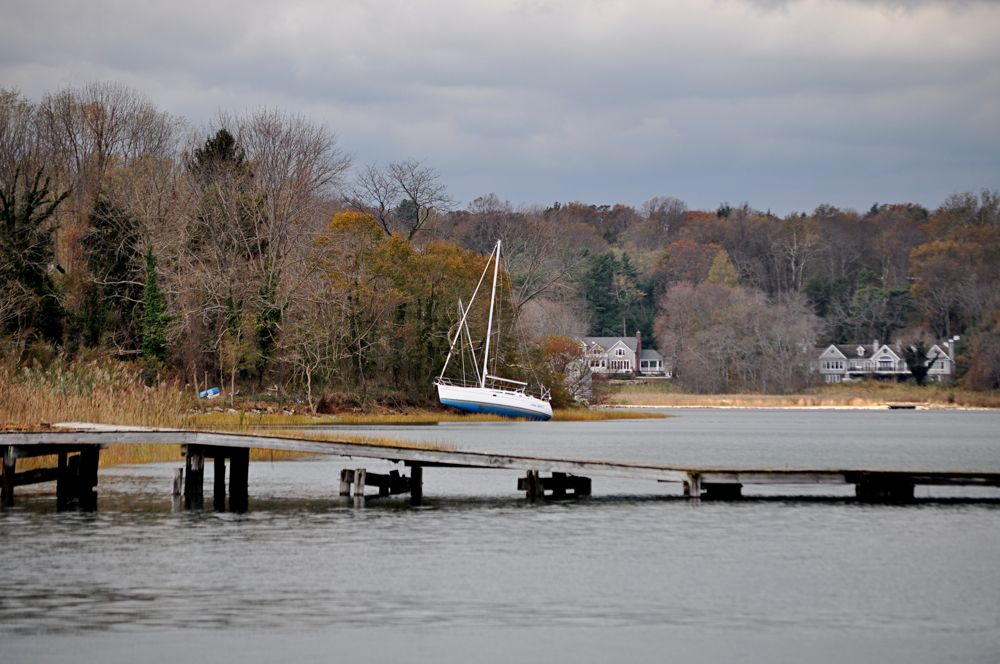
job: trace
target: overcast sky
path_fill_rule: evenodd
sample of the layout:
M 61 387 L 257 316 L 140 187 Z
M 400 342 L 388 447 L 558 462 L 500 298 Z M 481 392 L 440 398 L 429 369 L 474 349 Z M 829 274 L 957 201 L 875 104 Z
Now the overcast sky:
M 653 196 L 676 196 L 695 209 L 713 209 L 723 201 L 777 212 L 810 211 L 824 203 L 864 210 L 876 202 L 916 202 L 934 208 L 950 193 L 1000 188 L 1000 3 L 983 1 L 725 0 L 594 1 L 494 0 L 353 1 L 79 0 L 4 0 L 0 31 L 0 87 L 15 88 L 30 98 L 95 81 L 119 81 L 139 89 L 163 110 L 204 126 L 221 110 L 241 112 L 269 105 L 325 124 L 359 165 L 415 158 L 436 169 L 461 207 L 477 196 L 492 192 L 516 205 L 568 202 L 640 204 Z

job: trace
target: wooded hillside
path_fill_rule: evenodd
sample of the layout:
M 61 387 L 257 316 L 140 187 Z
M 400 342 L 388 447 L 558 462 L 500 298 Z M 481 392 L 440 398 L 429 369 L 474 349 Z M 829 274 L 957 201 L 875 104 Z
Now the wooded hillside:
M 493 243 L 503 240 L 510 278 L 502 287 L 507 355 L 503 358 L 516 377 L 554 383 L 553 368 L 567 359 L 545 360 L 546 339 L 577 334 L 632 335 L 639 329 L 678 369 L 678 378 L 692 390 L 788 391 L 809 380 L 804 349 L 831 342 L 933 343 L 958 336 L 960 380 L 973 389 L 1000 388 L 1000 195 L 993 191 L 954 194 L 933 211 L 911 203 L 879 204 L 860 212 L 826 205 L 781 217 L 743 205 L 691 211 L 679 198 L 655 197 L 640 207 L 573 203 L 517 208 L 491 193 L 459 206 L 432 167 L 403 155 L 391 164 L 353 164 L 330 129 L 275 109 L 221 115 L 209 128 L 199 128 L 154 106 L 140 92 L 115 83 L 97 83 L 28 100 L 13 91 L 0 91 L 0 350 L 9 365 L 44 364 L 56 356 L 113 357 L 141 364 L 148 378 L 178 376 L 191 385 L 301 395 L 314 404 L 323 395 L 403 404 L 428 402 L 457 316 L 457 301 L 470 295 Z

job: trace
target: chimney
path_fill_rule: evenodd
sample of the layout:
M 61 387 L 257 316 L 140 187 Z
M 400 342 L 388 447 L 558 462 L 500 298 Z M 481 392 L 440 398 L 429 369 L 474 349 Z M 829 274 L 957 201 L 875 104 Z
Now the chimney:
M 879 351 L 880 345 L 879 340 L 875 339 L 872 344 L 872 353 L 873 355 Z
M 642 344 L 642 340 L 641 331 L 637 330 L 635 334 L 636 342 L 636 347 L 635 372 L 636 374 L 640 373 L 641 362 Z

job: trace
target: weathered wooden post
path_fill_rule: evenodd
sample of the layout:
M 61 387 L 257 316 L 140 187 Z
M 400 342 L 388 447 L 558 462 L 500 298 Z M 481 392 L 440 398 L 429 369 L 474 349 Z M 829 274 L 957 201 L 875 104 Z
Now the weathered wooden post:
M 1 480 L 2 482 L 2 498 L 0 498 L 0 503 L 5 507 L 13 506 L 14 502 L 14 494 L 16 467 L 16 459 L 13 448 L 10 446 L 3 447 L 3 467 Z
M 57 477 L 56 481 L 57 511 L 66 509 L 71 501 L 73 492 L 72 487 L 74 479 L 69 476 L 68 457 L 68 452 L 62 451 L 57 454 Z
M 551 498 L 555 500 L 565 499 L 567 494 L 567 477 L 566 473 L 557 472 L 553 472 L 549 483 L 552 489 Z
M 539 471 L 535 470 L 528 470 L 525 480 L 525 488 L 527 500 L 532 502 L 544 497 L 544 491 L 541 480 Z
M 688 473 L 687 476 L 688 480 L 684 482 L 684 495 L 695 500 L 700 500 L 701 496 L 701 475 L 698 473 Z
M 363 498 L 365 494 L 366 470 L 367 469 L 361 468 L 354 470 L 354 496 Z
M 410 467 L 410 502 L 412 506 L 419 506 L 422 501 L 422 474 L 423 466 L 419 464 L 412 464 Z
M 185 451 L 184 494 L 184 509 L 202 509 L 204 497 L 203 492 L 204 458 L 202 447 L 198 445 L 187 445 Z
M 179 512 L 183 507 L 183 496 L 184 467 L 174 469 L 173 483 L 171 497 L 171 507 L 173 512 Z
M 82 510 L 93 511 L 97 509 L 97 493 L 100 445 L 91 445 L 81 449 L 80 453 L 78 495 L 79 505 Z
M 217 450 L 213 460 L 213 468 L 214 472 L 213 481 L 213 507 L 215 511 L 222 512 L 226 510 L 226 496 L 225 457 Z
M 341 470 L 339 492 L 339 496 L 350 496 L 351 492 L 351 485 L 353 481 L 355 471 L 351 469 L 345 468 Z
M 248 511 L 248 485 L 249 463 L 250 448 L 233 448 L 230 455 L 229 508 L 231 512 L 242 513 Z
M 178 468 L 174 470 L 172 490 L 172 497 L 176 498 L 182 495 L 182 491 L 184 474 L 184 468 Z

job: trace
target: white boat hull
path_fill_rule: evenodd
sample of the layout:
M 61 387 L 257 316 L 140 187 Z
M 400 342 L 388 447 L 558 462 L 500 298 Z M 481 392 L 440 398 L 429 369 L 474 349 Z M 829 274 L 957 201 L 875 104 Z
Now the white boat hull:
M 496 414 L 507 417 L 548 421 L 552 416 L 552 410 L 549 402 L 527 394 L 522 391 L 460 386 L 438 383 L 437 387 L 440 404 L 468 412 Z

